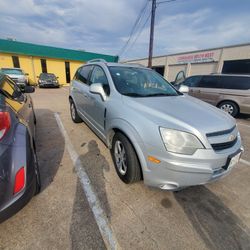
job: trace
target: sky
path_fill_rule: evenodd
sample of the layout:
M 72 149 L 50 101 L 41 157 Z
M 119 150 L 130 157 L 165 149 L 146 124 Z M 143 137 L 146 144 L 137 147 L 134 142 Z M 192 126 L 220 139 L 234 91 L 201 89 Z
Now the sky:
M 149 42 L 150 12 L 151 0 L 26 0 L 0 0 L 0 38 L 13 38 L 19 41 L 66 48 L 83 50 L 92 52 L 115 55 L 119 55 L 121 60 L 134 59 L 147 57 Z M 172 2 L 157 4 L 155 25 L 154 48 L 154 56 L 170 54 L 182 52 L 250 42 L 250 0 L 177 0 Z M 133 34 L 130 39 L 131 30 L 143 7 L 147 6 Z M 130 41 L 124 50 L 123 48 L 129 37 Z M 160 2 L 164 0 L 156 0 Z

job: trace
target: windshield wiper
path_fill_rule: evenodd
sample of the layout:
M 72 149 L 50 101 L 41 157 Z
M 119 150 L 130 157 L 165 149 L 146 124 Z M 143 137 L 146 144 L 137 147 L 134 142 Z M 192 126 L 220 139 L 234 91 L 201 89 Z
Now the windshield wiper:
M 143 95 L 136 93 L 123 93 L 123 95 L 124 95 L 132 97 L 145 97 L 145 95 Z
M 151 97 L 164 96 L 177 96 L 177 94 L 173 94 L 163 93 L 157 93 L 153 94 L 149 94 L 144 97 Z

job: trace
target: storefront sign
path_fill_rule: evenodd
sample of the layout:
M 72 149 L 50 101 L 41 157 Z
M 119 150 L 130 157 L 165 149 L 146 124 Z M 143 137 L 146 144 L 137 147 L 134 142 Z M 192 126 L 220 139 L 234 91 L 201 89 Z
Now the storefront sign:
M 214 61 L 214 52 L 207 52 L 205 53 L 200 53 L 188 55 L 184 55 L 177 57 L 177 63 L 179 64 L 196 63 L 210 62 Z

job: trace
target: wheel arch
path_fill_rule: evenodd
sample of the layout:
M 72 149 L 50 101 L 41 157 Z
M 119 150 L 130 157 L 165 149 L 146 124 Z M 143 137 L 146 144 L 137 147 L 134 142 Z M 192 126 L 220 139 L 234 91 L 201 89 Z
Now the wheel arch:
M 137 131 L 131 125 L 125 121 L 119 121 L 119 123 L 115 126 L 110 127 L 107 134 L 107 139 L 106 144 L 110 150 L 112 147 L 112 143 L 114 135 L 118 132 L 119 132 L 126 136 L 130 142 L 134 149 L 138 158 L 140 164 L 142 176 L 143 179 L 143 174 L 144 170 L 147 170 L 147 165 L 146 160 L 144 156 L 142 147 L 144 147 L 142 140 L 139 135 Z
M 236 101 L 235 100 L 227 99 L 223 99 L 225 100 L 221 100 L 221 101 L 217 103 L 216 107 L 219 107 L 219 105 L 225 102 L 231 102 L 233 103 L 237 106 L 239 114 L 240 112 L 240 107 Z

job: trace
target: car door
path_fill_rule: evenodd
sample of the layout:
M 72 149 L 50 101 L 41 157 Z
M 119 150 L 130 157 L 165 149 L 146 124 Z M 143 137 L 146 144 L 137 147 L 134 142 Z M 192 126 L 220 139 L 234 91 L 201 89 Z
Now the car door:
M 35 133 L 34 115 L 32 101 L 30 97 L 22 93 L 18 86 L 11 80 L 6 78 L 3 83 L 1 87 L 1 88 L 6 94 L 6 98 L 5 100 L 8 105 L 13 109 L 15 113 L 17 113 L 19 118 L 27 127 L 30 132 L 31 136 L 34 137 Z
M 193 76 L 186 78 L 184 82 L 180 85 L 184 85 L 189 87 L 189 92 L 188 94 L 194 97 L 199 98 L 199 94 L 200 92 L 198 86 L 199 83 L 202 77 L 203 76 Z
M 88 116 L 87 110 L 89 103 L 89 80 L 90 72 L 92 71 L 93 67 L 92 65 L 88 65 L 82 67 L 78 69 L 74 78 L 72 82 L 72 93 L 75 103 L 77 109 L 80 115 L 83 119 L 90 119 L 89 114 Z
M 212 75 L 205 75 L 207 76 L 203 76 L 198 84 L 198 98 L 213 105 L 216 105 L 218 102 L 220 94 L 221 85 L 220 80 L 220 76 Z
M 105 120 L 107 103 L 108 100 L 104 101 L 100 95 L 92 93 L 89 93 L 89 104 L 87 109 L 88 115 L 91 119 L 92 124 L 94 125 L 97 131 L 100 135 L 100 136 L 104 137 L 105 124 Z M 101 83 L 107 96 L 111 95 L 110 94 L 110 88 L 109 84 L 108 79 L 102 67 L 98 66 L 95 66 L 91 74 L 90 81 L 90 85 L 96 83 Z

